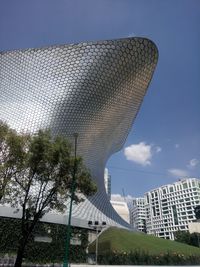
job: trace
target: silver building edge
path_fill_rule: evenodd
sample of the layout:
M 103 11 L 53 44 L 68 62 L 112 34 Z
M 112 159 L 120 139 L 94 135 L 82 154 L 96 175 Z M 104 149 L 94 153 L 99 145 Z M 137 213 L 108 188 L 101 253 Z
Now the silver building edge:
M 59 45 L 42 48 L 10 51 L 0 53 L 0 119 L 6 122 L 13 128 L 18 131 L 35 133 L 40 129 L 51 129 L 52 133 L 66 136 L 71 140 L 74 132 L 79 133 L 78 146 L 78 154 L 84 158 L 85 163 L 91 171 L 92 175 L 98 186 L 98 193 L 73 209 L 73 219 L 106 221 L 110 225 L 120 225 L 126 227 L 130 226 L 113 210 L 105 191 L 104 180 L 104 168 L 109 157 L 122 148 L 142 102 L 156 66 L 158 58 L 158 50 L 153 42 L 145 38 L 125 38 L 125 39 L 91 42 L 67 45 Z

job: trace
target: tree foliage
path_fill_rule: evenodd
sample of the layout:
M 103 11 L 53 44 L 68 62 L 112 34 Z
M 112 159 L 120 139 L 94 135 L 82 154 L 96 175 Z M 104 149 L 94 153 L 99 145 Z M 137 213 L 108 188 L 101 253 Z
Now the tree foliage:
M 44 264 L 61 263 L 63 262 L 63 256 L 65 252 L 66 248 L 66 239 L 67 225 L 51 223 L 43 222 L 39 222 L 36 226 L 30 239 L 25 249 L 24 257 L 26 263 Z M 20 219 L 10 218 L 0 218 L 0 254 L 3 255 L 7 254 L 11 256 L 16 254 L 21 228 L 21 224 Z M 82 228 L 72 227 L 72 235 L 78 236 L 80 241 L 81 241 L 81 245 L 71 245 L 69 254 L 70 258 L 70 262 L 76 263 L 82 263 L 86 262 L 86 250 L 88 243 L 88 230 Z M 39 236 L 42 237 L 47 237 L 51 238 L 52 242 L 36 242 L 34 238 Z
M 190 233 L 187 231 L 178 231 L 176 232 L 175 233 L 175 241 L 183 243 L 194 246 L 199 247 L 200 245 L 200 234 L 198 233 Z
M 8 194 L 9 186 L 11 179 L 19 170 L 22 163 L 24 159 L 25 154 L 24 149 L 26 141 L 28 136 L 19 135 L 13 130 L 9 128 L 6 124 L 1 121 L 0 122 L 0 202 L 4 201 L 4 197 Z
M 40 219 L 47 213 L 52 210 L 63 212 L 66 208 L 67 199 L 71 196 L 71 191 L 75 166 L 76 183 L 75 187 L 76 189 L 73 201 L 77 203 L 83 201 L 82 194 L 88 196 L 96 192 L 96 186 L 92 180 L 89 172 L 84 165 L 82 158 L 78 157 L 75 160 L 72 147 L 68 141 L 62 137 L 52 137 L 49 131 L 39 131 L 35 136 L 27 135 L 21 135 L 9 129 L 5 124 L 1 124 L 1 156 L 2 161 L 0 170 L 1 184 L 1 194 L 4 201 L 10 203 L 12 207 L 15 207 L 17 211 L 21 210 L 22 214 L 22 233 L 19 242 L 19 246 L 17 258 L 15 266 L 21 266 L 24 249 L 35 226 Z

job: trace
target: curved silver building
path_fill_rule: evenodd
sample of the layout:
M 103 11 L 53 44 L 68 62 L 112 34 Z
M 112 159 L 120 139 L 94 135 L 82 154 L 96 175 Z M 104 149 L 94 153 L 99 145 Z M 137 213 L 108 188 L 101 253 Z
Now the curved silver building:
M 11 127 L 19 131 L 35 132 L 40 129 L 50 128 L 53 134 L 61 134 L 71 138 L 74 132 L 79 133 L 78 146 L 78 154 L 84 158 L 85 163 L 90 169 L 94 178 L 98 185 L 98 194 L 73 208 L 73 217 L 85 220 L 103 220 L 112 225 L 119 225 L 128 226 L 126 222 L 122 220 L 113 209 L 105 192 L 103 176 L 106 162 L 112 154 L 121 149 L 131 128 L 152 77 L 158 58 L 158 52 L 154 43 L 144 38 L 126 38 L 126 39 L 92 42 L 68 45 L 60 45 L 37 49 L 32 49 L 4 52 L 0 52 L 0 119 L 7 122 Z

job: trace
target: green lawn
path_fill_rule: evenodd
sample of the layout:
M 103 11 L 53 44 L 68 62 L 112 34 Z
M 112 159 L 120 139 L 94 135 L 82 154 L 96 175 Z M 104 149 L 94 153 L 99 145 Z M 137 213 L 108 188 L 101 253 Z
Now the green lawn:
M 98 250 L 100 255 L 111 252 L 111 251 L 126 252 L 137 250 L 144 251 L 150 254 L 160 254 L 170 252 L 174 253 L 178 253 L 186 255 L 200 255 L 200 249 L 196 247 L 191 246 L 181 243 L 152 236 L 137 232 L 133 232 L 126 230 L 112 227 L 105 231 L 100 235 L 98 244 L 100 245 Z M 89 247 L 89 253 L 95 252 L 95 241 Z

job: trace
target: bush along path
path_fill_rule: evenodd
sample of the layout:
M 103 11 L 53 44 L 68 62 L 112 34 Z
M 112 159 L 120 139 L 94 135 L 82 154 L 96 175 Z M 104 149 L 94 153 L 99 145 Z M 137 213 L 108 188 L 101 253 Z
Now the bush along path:
M 155 255 L 151 255 L 146 252 L 138 250 L 134 251 L 128 252 L 112 252 L 104 255 L 100 255 L 98 258 L 98 263 L 102 265 L 180 265 L 199 265 L 200 263 L 200 256 L 194 255 L 186 256 L 182 254 L 172 253 L 167 253 Z

